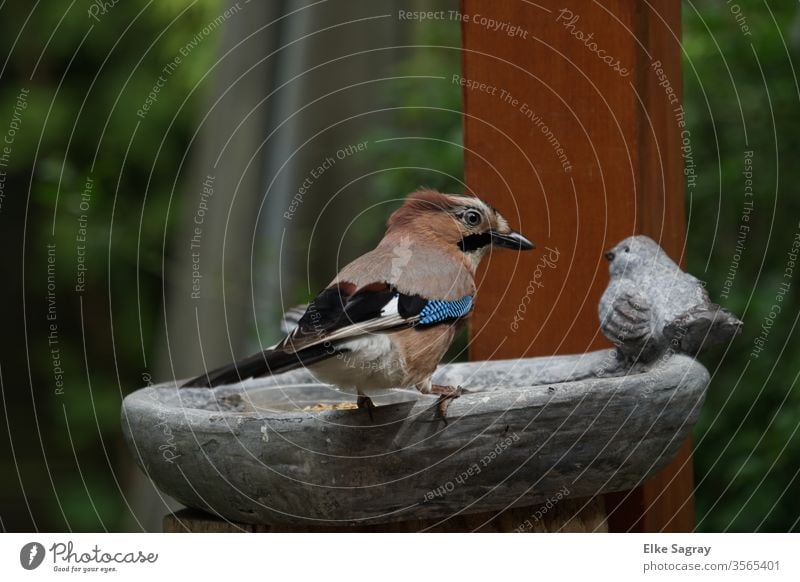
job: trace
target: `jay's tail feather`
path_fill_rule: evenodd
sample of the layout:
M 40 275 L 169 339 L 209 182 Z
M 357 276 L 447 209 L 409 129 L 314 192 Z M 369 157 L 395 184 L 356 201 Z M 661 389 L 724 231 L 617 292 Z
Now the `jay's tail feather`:
M 245 379 L 281 373 L 309 365 L 336 355 L 345 350 L 333 349 L 329 346 L 320 345 L 293 352 L 287 352 L 282 350 L 268 349 L 238 361 L 207 372 L 182 384 L 181 387 L 215 387 L 220 385 L 236 383 Z

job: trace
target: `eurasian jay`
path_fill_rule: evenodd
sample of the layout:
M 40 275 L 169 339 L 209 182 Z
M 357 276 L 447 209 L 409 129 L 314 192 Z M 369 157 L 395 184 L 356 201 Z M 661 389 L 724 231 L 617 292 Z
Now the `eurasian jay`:
M 415 386 L 422 394 L 439 394 L 437 416 L 443 418 L 450 400 L 461 395 L 461 387 L 434 385 L 431 377 L 453 340 L 458 326 L 471 311 L 476 291 L 475 272 L 481 260 L 493 246 L 521 251 L 535 248 L 530 241 L 510 228 L 507 222 L 494 208 L 477 198 L 420 190 L 409 195 L 402 206 L 390 216 L 386 233 L 376 248 L 349 263 L 306 308 L 293 331 L 275 346 L 242 360 L 203 374 L 185 383 L 184 387 L 209 387 L 236 382 L 242 379 L 279 373 L 304 366 L 321 381 L 357 393 L 358 408 L 366 408 L 371 417 L 374 405 L 369 397 L 370 390 Z

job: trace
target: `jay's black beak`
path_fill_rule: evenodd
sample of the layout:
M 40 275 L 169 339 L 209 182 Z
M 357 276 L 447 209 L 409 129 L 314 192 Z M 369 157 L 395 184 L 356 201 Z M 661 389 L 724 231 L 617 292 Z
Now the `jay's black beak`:
M 613 251 L 609 251 L 604 254 L 604 255 L 606 259 L 610 262 L 614 260 L 615 256 L 615 254 Z
M 519 233 L 512 231 L 506 234 L 502 234 L 496 231 L 490 231 L 491 241 L 493 246 L 511 249 L 519 251 L 535 249 L 535 245 L 530 241 Z

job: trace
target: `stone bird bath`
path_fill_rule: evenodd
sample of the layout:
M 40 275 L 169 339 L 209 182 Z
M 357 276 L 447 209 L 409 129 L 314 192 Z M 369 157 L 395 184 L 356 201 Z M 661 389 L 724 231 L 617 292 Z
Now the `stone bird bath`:
M 452 402 L 448 412 L 449 424 L 434 420 L 435 397 L 404 390 L 389 391 L 375 400 L 374 422 L 361 410 L 341 408 L 353 404 L 353 396 L 318 383 L 304 370 L 212 389 L 194 388 L 177 389 L 175 382 L 145 387 L 124 398 L 122 424 L 127 442 L 138 464 L 162 491 L 185 504 L 235 522 L 296 526 L 355 526 L 499 510 L 541 503 L 561 491 L 574 498 L 634 488 L 667 463 L 690 433 L 699 414 L 709 376 L 704 367 L 688 356 L 669 352 L 655 362 L 621 370 L 614 349 L 578 355 L 450 364 L 439 369 L 435 383 L 464 386 L 469 392 Z

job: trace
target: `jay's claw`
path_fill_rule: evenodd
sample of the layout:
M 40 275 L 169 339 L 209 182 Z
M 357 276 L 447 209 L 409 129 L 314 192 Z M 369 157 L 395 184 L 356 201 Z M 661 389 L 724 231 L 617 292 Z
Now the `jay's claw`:
M 446 413 L 452 400 L 461 396 L 464 391 L 461 386 L 451 386 L 433 385 L 431 388 L 431 392 L 440 396 L 437 402 L 437 410 L 435 416 L 437 420 L 441 419 L 447 427 L 448 422 L 446 417 Z
M 357 398 L 357 407 L 360 409 L 366 409 L 370 419 L 370 421 L 374 422 L 373 411 L 376 407 L 372 401 L 368 396 L 359 395 Z

